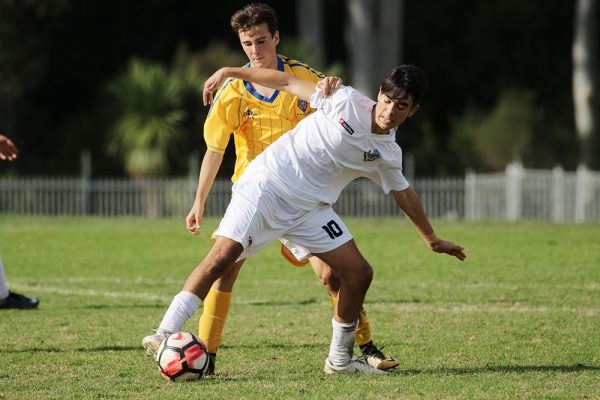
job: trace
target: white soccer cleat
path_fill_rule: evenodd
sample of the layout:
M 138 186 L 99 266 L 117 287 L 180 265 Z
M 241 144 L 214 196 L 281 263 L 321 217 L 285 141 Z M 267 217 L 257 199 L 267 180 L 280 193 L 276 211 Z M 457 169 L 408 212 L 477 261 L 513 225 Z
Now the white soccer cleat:
M 348 365 L 341 367 L 335 366 L 330 362 L 328 358 L 325 361 L 324 372 L 329 375 L 338 374 L 351 374 L 355 373 L 372 374 L 387 374 L 388 372 L 375 368 L 360 359 L 353 357 Z
M 142 345 L 146 352 L 146 355 L 155 358 L 160 344 L 172 333 L 165 332 L 161 332 L 157 331 L 155 334 L 144 337 L 142 341 Z

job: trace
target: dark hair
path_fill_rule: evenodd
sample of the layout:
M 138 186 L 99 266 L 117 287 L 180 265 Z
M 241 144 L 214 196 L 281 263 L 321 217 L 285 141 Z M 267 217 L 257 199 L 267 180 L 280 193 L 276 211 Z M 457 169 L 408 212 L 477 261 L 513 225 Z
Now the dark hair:
M 410 94 L 412 96 L 414 105 L 419 104 L 428 86 L 428 80 L 424 71 L 417 67 L 412 65 L 401 65 L 392 69 L 383 80 L 381 84 L 381 92 L 391 99 L 395 101 L 405 98 Z
M 235 12 L 231 18 L 230 25 L 236 34 L 247 31 L 254 26 L 266 23 L 271 34 L 273 36 L 278 29 L 278 24 L 275 12 L 270 6 L 262 3 L 252 3 L 247 5 L 243 8 Z

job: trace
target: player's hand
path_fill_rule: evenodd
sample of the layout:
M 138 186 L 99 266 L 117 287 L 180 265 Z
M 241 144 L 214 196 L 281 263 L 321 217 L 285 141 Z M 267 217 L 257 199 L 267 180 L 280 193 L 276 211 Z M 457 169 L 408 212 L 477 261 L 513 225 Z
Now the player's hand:
M 433 242 L 429 245 L 431 249 L 435 252 L 440 253 L 445 253 L 455 257 L 462 261 L 466 258 L 466 254 L 464 252 L 464 248 L 449 241 L 441 240 L 443 239 L 438 239 L 437 241 Z
M 213 103 L 213 94 L 222 84 L 226 77 L 225 72 L 225 68 L 221 68 L 215 72 L 212 76 L 207 79 L 204 85 L 203 94 L 203 103 L 205 106 L 209 105 Z
M 317 88 L 321 89 L 325 98 L 327 98 L 332 94 L 340 87 L 342 83 L 342 79 L 338 77 L 334 76 L 329 76 L 324 78 L 317 83 Z
M 203 222 L 203 208 L 199 204 L 195 203 L 194 204 L 191 209 L 186 218 L 186 229 L 192 234 L 197 235 L 201 226 Z
M 18 150 L 12 141 L 7 137 L 3 135 L 0 135 L 0 160 L 6 160 L 11 161 L 16 159 L 18 154 Z

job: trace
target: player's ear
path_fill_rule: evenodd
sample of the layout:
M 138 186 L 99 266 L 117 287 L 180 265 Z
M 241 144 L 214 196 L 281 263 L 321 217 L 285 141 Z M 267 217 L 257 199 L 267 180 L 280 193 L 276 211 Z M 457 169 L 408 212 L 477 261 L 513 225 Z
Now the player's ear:
M 273 39 L 276 47 L 279 43 L 279 31 L 276 31 L 273 36 Z

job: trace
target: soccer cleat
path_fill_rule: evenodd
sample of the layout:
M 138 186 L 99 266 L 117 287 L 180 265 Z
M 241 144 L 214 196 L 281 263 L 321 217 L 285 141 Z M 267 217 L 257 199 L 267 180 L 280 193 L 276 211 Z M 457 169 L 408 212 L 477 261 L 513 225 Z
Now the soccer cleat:
M 205 375 L 214 375 L 215 373 L 215 366 L 217 353 L 208 353 L 209 359 L 209 361 L 207 369 L 205 373 Z
M 30 298 L 26 296 L 13 292 L 9 291 L 9 295 L 4 299 L 0 300 L 0 309 L 31 309 L 36 308 L 39 304 L 39 300 L 36 298 Z
M 155 334 L 144 337 L 142 341 L 142 345 L 146 352 L 146 355 L 155 358 L 158 351 L 160 344 L 171 334 L 167 332 L 162 332 L 156 331 Z
M 372 374 L 387 374 L 387 372 L 373 367 L 369 365 L 362 360 L 355 357 L 353 357 L 348 365 L 341 367 L 335 366 L 330 362 L 328 358 L 325 361 L 324 372 L 329 375 L 340 374 L 351 374 L 355 373 Z
M 394 368 L 398 367 L 399 363 L 398 361 L 391 357 L 386 355 L 381 351 L 384 348 L 379 349 L 371 342 L 365 346 L 361 348 L 365 361 L 371 366 L 380 370 L 387 371 Z

